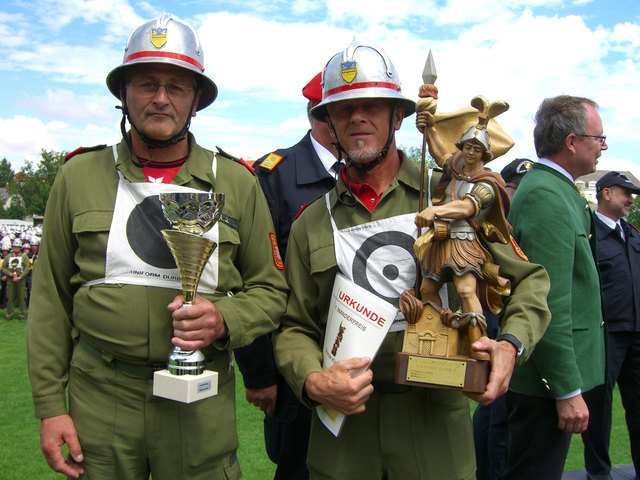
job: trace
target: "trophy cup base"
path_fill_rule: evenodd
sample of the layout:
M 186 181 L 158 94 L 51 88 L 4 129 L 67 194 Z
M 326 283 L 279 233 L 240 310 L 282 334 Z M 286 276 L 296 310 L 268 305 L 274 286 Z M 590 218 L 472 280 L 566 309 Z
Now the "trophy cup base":
M 216 395 L 218 392 L 218 372 L 206 371 L 198 375 L 185 375 L 177 376 L 172 374 L 166 369 L 154 373 L 153 395 L 184 403 L 190 403 Z
M 462 356 L 452 357 L 443 357 L 412 354 L 405 352 L 399 352 L 397 356 L 395 382 L 399 384 L 422 387 L 455 389 L 471 393 L 484 393 L 489 375 L 489 362 L 477 360 Z

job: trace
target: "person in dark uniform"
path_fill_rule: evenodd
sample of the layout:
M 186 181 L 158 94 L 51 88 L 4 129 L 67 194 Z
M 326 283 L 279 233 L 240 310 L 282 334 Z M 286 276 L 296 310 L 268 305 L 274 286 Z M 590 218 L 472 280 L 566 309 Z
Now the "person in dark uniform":
M 588 428 L 583 435 L 585 467 L 588 480 L 611 480 L 611 460 L 609 454 L 613 387 L 617 383 L 621 394 L 630 442 L 631 454 L 637 477 L 640 470 L 640 379 L 640 235 L 637 229 L 622 218 L 629 214 L 629 208 L 633 201 L 632 194 L 640 194 L 640 186 L 633 184 L 625 175 L 612 171 L 603 176 L 596 184 L 596 197 L 598 205 L 595 215 L 598 259 L 608 332 L 607 375 L 605 384 L 587 393 L 586 400 L 591 413 Z
M 476 480 L 488 480 L 499 479 L 504 471 L 506 462 L 507 433 L 507 420 L 508 412 L 507 408 L 506 395 L 502 395 L 488 405 L 479 404 L 474 411 L 473 419 L 474 439 L 477 467 Z M 518 158 L 508 164 L 499 172 L 505 183 L 508 194 L 511 199 L 524 175 L 533 167 L 532 160 Z M 499 333 L 499 324 L 498 317 L 490 312 L 486 312 L 488 336 L 495 339 Z
M 338 167 L 337 153 L 331 142 L 331 137 L 327 124 L 312 117 L 308 111 L 322 100 L 321 73 L 318 73 L 301 91 L 308 100 L 307 111 L 311 128 L 297 144 L 285 149 L 279 149 L 264 156 L 256 162 L 256 173 L 269 204 L 281 257 L 285 257 L 290 227 L 297 214 L 304 206 L 333 188 Z M 311 411 L 299 402 L 278 371 L 274 359 L 271 335 L 259 337 L 253 344 L 235 351 L 236 359 L 244 380 L 247 400 L 265 412 L 264 425 L 266 451 L 269 457 L 277 466 L 274 479 L 299 480 L 308 478 L 306 459 L 311 415 Z

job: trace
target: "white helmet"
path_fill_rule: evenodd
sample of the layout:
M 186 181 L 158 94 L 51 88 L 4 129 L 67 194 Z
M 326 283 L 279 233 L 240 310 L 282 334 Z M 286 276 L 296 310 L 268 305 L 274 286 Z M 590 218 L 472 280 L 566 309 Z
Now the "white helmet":
M 318 119 L 323 121 L 326 116 L 326 106 L 331 103 L 347 100 L 363 98 L 387 98 L 397 100 L 404 109 L 404 117 L 409 116 L 415 112 L 415 102 L 401 95 L 401 83 L 397 72 L 393 64 L 381 48 L 371 43 L 361 40 L 356 37 L 344 51 L 333 56 L 324 68 L 322 78 L 322 101 L 311 110 L 311 114 Z
M 194 29 L 171 14 L 165 14 L 160 17 L 145 23 L 136 29 L 130 36 L 126 46 L 122 64 L 114 69 L 108 74 L 106 82 L 110 91 L 116 98 L 120 99 L 120 91 L 127 68 L 132 65 L 155 63 L 175 65 L 195 73 L 201 81 L 200 87 L 202 91 L 197 110 L 207 107 L 214 101 L 217 95 L 217 87 L 211 79 L 204 74 L 204 56 L 198 36 Z
M 18 238 L 17 238 L 15 239 L 14 240 L 12 246 L 15 247 L 22 247 L 22 240 Z

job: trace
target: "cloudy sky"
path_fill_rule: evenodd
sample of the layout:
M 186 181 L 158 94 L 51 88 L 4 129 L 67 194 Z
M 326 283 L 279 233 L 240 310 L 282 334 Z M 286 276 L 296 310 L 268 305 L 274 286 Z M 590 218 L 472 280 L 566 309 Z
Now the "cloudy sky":
M 439 111 L 448 112 L 467 106 L 474 95 L 482 94 L 490 100 L 504 99 L 512 106 L 498 120 L 517 142 L 511 152 L 489 164 L 496 171 L 513 158 L 536 158 L 532 140 L 533 116 L 542 98 L 564 93 L 589 97 L 598 101 L 609 146 L 597 168 L 630 170 L 640 179 L 640 0 L 394 0 L 188 0 L 179 2 L 120 0 L 3 0 L 0 10 L 0 154 L 18 170 L 26 160 L 38 161 L 41 150 L 70 151 L 78 147 L 119 141 L 120 112 L 114 108 L 117 103 L 105 86 L 106 73 L 122 62 L 124 46 L 131 31 L 144 21 L 169 11 L 196 27 L 204 46 L 206 73 L 219 85 L 218 100 L 194 119 L 191 127 L 201 145 L 218 146 L 245 159 L 254 159 L 276 148 L 295 144 L 308 128 L 301 88 L 323 67 L 332 55 L 344 49 L 357 33 L 381 45 L 399 70 L 405 96 L 416 98 L 427 53 L 432 49 L 438 73 Z M 398 145 L 418 148 L 422 143 L 410 116 L 398 134 Z

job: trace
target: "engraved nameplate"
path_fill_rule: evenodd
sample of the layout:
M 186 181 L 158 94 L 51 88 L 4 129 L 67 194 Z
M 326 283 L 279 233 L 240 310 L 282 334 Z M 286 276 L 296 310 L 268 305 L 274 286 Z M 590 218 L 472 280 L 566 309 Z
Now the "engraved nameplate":
M 449 360 L 416 356 L 409 356 L 407 366 L 406 380 L 408 381 L 455 387 L 463 387 L 464 385 L 467 362 L 462 360 Z

